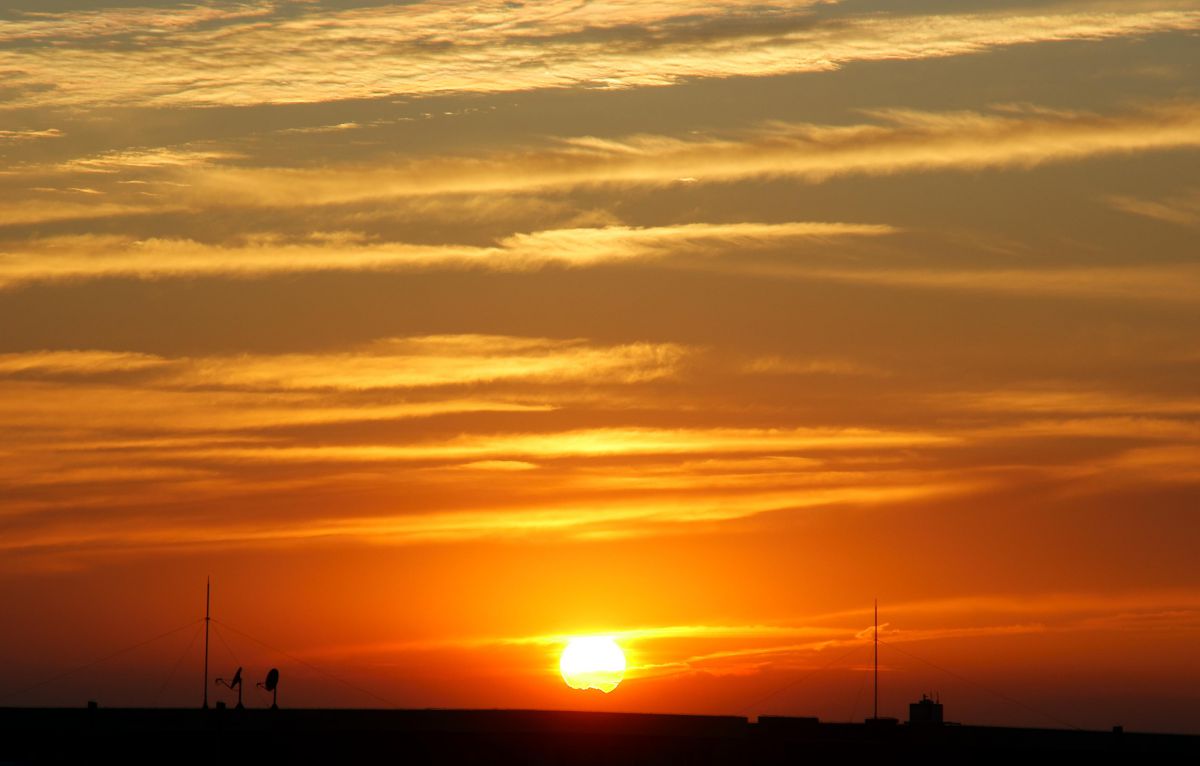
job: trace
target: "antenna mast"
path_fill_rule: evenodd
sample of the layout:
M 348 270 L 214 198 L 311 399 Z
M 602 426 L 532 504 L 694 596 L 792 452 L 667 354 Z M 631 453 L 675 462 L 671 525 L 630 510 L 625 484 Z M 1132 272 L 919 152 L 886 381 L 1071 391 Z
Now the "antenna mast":
M 208 673 L 209 639 L 210 609 L 211 582 L 211 578 L 206 578 L 206 601 L 205 624 L 204 666 L 204 688 L 202 709 L 208 709 L 208 683 L 207 685 Z
M 875 599 L 875 718 L 880 717 L 880 599 Z

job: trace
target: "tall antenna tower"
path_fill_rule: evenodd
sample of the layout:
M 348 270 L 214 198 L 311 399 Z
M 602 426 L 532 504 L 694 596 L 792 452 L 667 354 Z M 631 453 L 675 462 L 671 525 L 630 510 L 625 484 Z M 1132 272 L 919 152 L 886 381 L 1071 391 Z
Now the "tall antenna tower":
M 874 712 L 873 717 L 878 720 L 878 599 L 874 599 L 874 630 L 873 634 L 874 646 Z
M 206 600 L 205 623 L 204 664 L 204 687 L 202 709 L 208 709 L 208 685 L 207 681 L 208 677 L 209 641 L 210 607 L 211 585 L 211 579 L 209 576 L 206 580 Z

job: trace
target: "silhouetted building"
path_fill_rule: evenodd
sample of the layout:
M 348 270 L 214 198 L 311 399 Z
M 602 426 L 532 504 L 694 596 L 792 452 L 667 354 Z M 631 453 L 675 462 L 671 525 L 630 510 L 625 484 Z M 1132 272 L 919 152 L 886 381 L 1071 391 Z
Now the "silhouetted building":
M 934 700 L 923 694 L 921 701 L 909 704 L 909 725 L 940 725 L 944 723 L 943 716 L 943 707 L 940 701 Z
M 1007 728 L 960 725 L 897 725 L 895 718 L 872 718 L 863 723 L 821 722 L 814 718 L 760 717 L 756 724 L 743 717 L 512 710 L 394 710 L 221 708 L 199 709 L 127 709 L 98 706 L 91 708 L 0 708 L 0 763 L 47 766 L 77 763 L 112 763 L 124 766 L 209 766 L 214 763 L 237 766 L 401 763 L 410 766 L 481 763 L 496 766 L 606 766 L 617 764 L 712 766 L 784 766 L 852 760 L 987 762 L 1038 761 L 1077 754 L 1089 763 L 1200 763 L 1200 737 L 1129 732 Z M 941 712 L 936 699 L 913 708 Z

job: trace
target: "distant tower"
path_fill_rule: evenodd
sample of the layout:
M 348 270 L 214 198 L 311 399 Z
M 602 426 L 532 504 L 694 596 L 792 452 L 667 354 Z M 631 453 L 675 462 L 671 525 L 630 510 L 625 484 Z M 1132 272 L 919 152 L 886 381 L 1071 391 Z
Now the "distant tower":
M 208 676 L 209 642 L 210 608 L 211 584 L 211 578 L 206 578 L 206 608 L 204 622 L 204 635 L 205 639 L 204 646 L 204 669 L 203 696 L 202 709 L 208 709 Z
M 873 714 L 871 718 L 866 719 L 866 724 L 876 728 L 886 728 L 898 724 L 898 719 L 891 717 L 880 718 L 878 706 L 879 685 L 878 666 L 879 627 L 878 614 L 878 599 L 874 601 L 874 624 L 873 628 L 874 662 L 873 674 L 874 678 L 874 695 Z
M 874 694 L 873 717 L 877 721 L 879 717 L 878 712 L 878 599 L 876 598 L 874 602 L 874 629 L 873 633 L 874 653 Z
M 939 700 L 932 699 L 923 693 L 921 701 L 909 704 L 909 725 L 940 725 L 944 724 L 943 715 L 943 707 Z

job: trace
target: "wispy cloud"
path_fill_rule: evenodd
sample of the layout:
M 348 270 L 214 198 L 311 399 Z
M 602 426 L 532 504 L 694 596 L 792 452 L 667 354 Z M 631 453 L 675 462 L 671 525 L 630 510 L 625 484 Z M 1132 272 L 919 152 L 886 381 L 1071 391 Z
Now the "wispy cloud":
M 18 142 L 50 138 L 62 138 L 65 134 L 61 130 L 54 128 L 48 128 L 46 129 L 6 130 L 0 130 L 0 143 L 9 142 Z
M 1190 6 L 1167 2 L 1138 4 L 1122 12 L 1065 5 L 1034 11 L 1022 8 L 985 12 L 903 16 L 822 12 L 821 4 L 741 2 L 716 7 L 696 2 L 638 4 L 612 0 L 580 7 L 566 0 L 518 6 L 493 0 L 466 7 L 446 1 L 337 10 L 267 3 L 174 9 L 115 9 L 84 13 L 24 15 L 7 22 L 0 40 L 26 43 L 0 48 L 0 68 L 8 71 L 20 104 L 231 105 L 303 102 L 451 92 L 506 92 L 546 88 L 658 86 L 690 77 L 764 76 L 833 69 L 851 62 L 946 57 L 1023 44 L 1098 39 L 1196 29 L 1200 15 Z M 323 54 L 334 44 L 340 53 L 334 60 Z
M 677 344 L 635 344 L 600 347 L 577 341 L 478 335 L 456 335 L 390 339 L 342 353 L 219 357 L 198 358 L 181 363 L 168 381 L 177 385 L 282 390 L 406 388 L 460 386 L 501 381 L 558 382 L 589 380 L 610 383 L 633 383 L 672 375 L 688 351 Z
M 780 375 L 828 375 L 885 376 L 890 374 L 885 370 L 850 359 L 838 358 L 797 358 L 772 355 L 756 357 L 745 362 L 742 367 L 743 371 L 749 374 Z
M 70 549 L 162 551 L 179 547 L 292 545 L 321 540 L 400 545 L 539 537 L 598 541 L 660 533 L 667 527 L 703 531 L 721 523 L 808 508 L 910 503 L 1012 485 L 1012 473 L 990 459 L 960 461 L 949 457 L 1087 438 L 1090 452 L 1081 464 L 1069 449 L 1036 469 L 1043 479 L 1124 487 L 1195 481 L 1194 460 L 1200 433 L 1190 419 L 1195 403 L 1094 391 L 1077 401 L 1048 389 L 968 392 L 907 399 L 908 421 L 924 427 L 857 425 L 853 413 L 828 413 L 847 425 L 758 427 L 705 424 L 702 416 L 687 426 L 636 424 L 662 418 L 664 402 L 685 401 L 681 393 L 630 399 L 623 426 L 595 426 L 591 407 L 615 407 L 613 397 L 581 398 L 583 388 L 639 390 L 676 383 L 700 351 L 676 344 L 633 343 L 616 345 L 527 337 L 456 335 L 385 339 L 351 349 L 322 352 L 175 357 L 122 351 L 38 351 L 0 355 L 0 429 L 11 435 L 0 444 L 10 544 L 29 551 Z M 213 501 L 236 508 L 242 498 L 266 493 L 298 506 L 286 525 L 237 513 L 162 515 L 158 522 L 127 526 L 108 523 L 150 503 L 162 508 Z M 304 507 L 303 494 L 322 487 L 359 500 L 338 511 Z M 66 508 L 107 508 L 94 525 L 71 516 L 37 515 Z M 436 499 L 434 508 L 398 502 L 395 486 Z M 456 488 L 482 480 L 492 489 L 485 499 Z M 702 361 L 742 372 L 744 361 L 717 356 Z M 523 413 L 529 417 L 480 419 L 486 414 Z M 448 417 L 450 426 L 414 422 Z
M 141 202 L 124 201 L 120 202 L 100 201 L 86 201 L 79 199 L 25 199 L 6 201 L 0 208 L 0 226 L 49 223 L 59 221 L 86 221 L 120 216 L 170 212 L 172 210 L 183 210 L 182 206 L 173 206 Z M 45 189 L 41 191 L 57 192 L 59 189 Z M 70 192 L 69 188 L 60 191 Z
M 695 183 L 786 177 L 816 182 L 843 175 L 881 175 L 942 170 L 977 170 L 987 168 L 1028 168 L 1051 162 L 1076 161 L 1091 157 L 1200 146 L 1200 103 L 1183 101 L 1156 104 L 1117 114 L 1036 110 L 979 112 L 927 112 L 892 110 L 871 112 L 875 121 L 848 125 L 774 123 L 722 136 L 639 135 L 620 139 L 572 138 L 549 147 L 472 157 L 438 157 L 363 166 L 326 167 L 319 169 L 198 167 L 183 179 L 190 187 L 178 198 L 201 204 L 213 203 L 282 206 L 331 204 L 392 197 L 527 191 L 558 187 L 621 185 L 671 185 L 686 177 Z
M 9 390 L 25 389 L 24 404 L 3 409 L 6 417 L 33 423 L 44 399 L 48 417 L 58 410 L 61 422 L 80 422 L 60 409 L 69 403 L 62 395 L 81 397 L 77 417 L 94 408 L 95 412 L 87 423 L 112 410 L 120 391 L 104 379 L 114 373 L 138 374 L 124 384 L 141 390 L 114 417 L 127 419 L 129 427 L 146 427 L 138 412 L 154 420 L 173 407 L 185 421 L 198 411 L 178 405 L 190 396 L 213 428 L 221 428 L 224 421 L 205 405 L 244 407 L 250 417 L 278 408 L 293 408 L 301 419 L 313 413 L 300 405 L 317 403 L 314 394 L 395 389 L 452 389 L 508 382 L 559 384 L 565 383 L 632 384 L 672 376 L 690 351 L 679 344 L 640 343 L 600 346 L 582 341 L 478 335 L 445 335 L 384 339 L 353 349 L 325 353 L 241 354 L 226 356 L 168 357 L 140 353 L 98 350 L 38 351 L 0 355 L 0 379 L 10 377 Z M 101 376 L 91 383 L 76 381 L 68 392 L 52 382 L 64 376 L 81 378 Z M 435 413 L 441 401 L 412 405 Z M 386 411 L 397 402 L 375 402 Z
M 863 267 L 854 269 L 817 267 L 807 265 L 755 267 L 749 269 L 764 275 L 913 289 L 958 292 L 1152 302 L 1162 302 L 1184 306 L 1192 304 L 1200 286 L 1200 268 L 1187 263 L 1175 265 L 1095 267 L 1089 266 L 1030 268 L 957 269 L 951 268 L 912 268 L 902 269 Z
M 101 152 L 50 163 L 13 166 L 10 182 L 45 192 L 32 200 L 25 189 L 0 210 L 0 225 L 153 213 L 215 215 L 246 208 L 265 212 L 348 205 L 375 206 L 395 217 L 401 199 L 417 213 L 451 218 L 523 206 L 540 215 L 556 204 L 566 227 L 511 235 L 492 248 L 380 246 L 333 237 L 319 242 L 242 237 L 251 244 L 233 258 L 243 273 L 285 270 L 278 262 L 296 263 L 296 269 L 332 268 L 338 263 L 396 265 L 454 261 L 517 268 L 550 262 L 577 264 L 647 255 L 670 245 L 705 240 L 749 242 L 778 237 L 886 233 L 895 229 L 861 224 L 804 222 L 771 225 L 752 223 L 621 227 L 612 219 L 570 223 L 564 203 L 522 198 L 574 190 L 603 190 L 685 186 L 783 178 L 816 184 L 837 177 L 989 169 L 1026 169 L 1045 164 L 1200 147 L 1200 103 L 1185 100 L 1150 104 L 1110 114 L 1009 105 L 986 111 L 934 112 L 894 109 L 869 111 L 863 121 L 841 125 L 774 122 L 719 134 L 556 138 L 523 149 L 482 151 L 469 155 L 377 156 L 367 163 L 331 163 L 316 167 L 254 167 L 234 145 L 225 147 L 186 145 Z M 45 262 L 47 277 L 57 267 L 64 276 L 92 272 L 162 273 L 204 269 L 203 245 L 185 240 L 86 238 L 45 242 L 28 258 Z M 1186 196 L 1152 203 L 1114 196 L 1109 203 L 1131 212 L 1186 224 L 1191 203 Z M 12 281 L 17 271 L 29 271 L 19 250 L 12 246 L 0 281 Z M 104 193 L 91 202 L 52 191 L 83 186 Z M 62 257 L 67 246 L 79 250 L 86 268 Z
M 1101 462 L 1096 467 L 1097 477 L 1102 477 L 1108 472 L 1119 471 L 1127 476 L 1133 475 L 1171 484 L 1200 484 L 1200 434 L 1197 439 L 1189 444 L 1160 445 L 1130 449 L 1113 458 Z
M 603 428 L 546 433 L 461 436 L 446 442 L 403 445 L 368 444 L 320 447 L 237 447 L 218 452 L 196 451 L 193 455 L 248 461 L 329 463 L 335 461 L 366 462 L 435 461 L 474 461 L 486 459 L 541 459 L 575 457 L 749 453 L 774 453 L 807 450 L 834 450 L 950 444 L 955 438 L 928 433 L 855 429 L 702 429 Z
M 13 247 L 0 262 L 0 287 L 38 281 L 83 280 L 110 277 L 158 278 L 219 275 L 238 276 L 319 271 L 458 269 L 469 268 L 516 271 L 537 269 L 549 265 L 582 267 L 611 262 L 662 259 L 682 252 L 691 258 L 717 254 L 731 247 L 752 248 L 799 239 L 827 239 L 886 235 L 895 232 L 893 227 L 869 224 L 795 222 L 776 224 L 754 223 L 700 224 L 644 228 L 620 226 L 580 229 L 563 229 L 511 235 L 490 247 L 396 243 L 370 244 L 347 238 L 315 238 L 311 242 L 287 243 L 271 240 L 239 246 L 215 246 L 187 240 L 137 240 L 115 236 L 59 237 L 28 242 L 24 251 Z
M 327 477 L 333 464 L 376 464 L 388 448 L 358 440 L 341 446 L 291 440 L 272 430 L 400 421 L 470 413 L 545 412 L 556 408 L 554 392 L 587 387 L 635 386 L 671 377 L 690 352 L 683 345 L 642 343 L 602 346 L 581 341 L 499 336 L 457 335 L 385 339 L 351 350 L 303 354 L 239 354 L 226 356 L 174 357 L 120 351 L 38 351 L 0 355 L 0 425 L 11 437 L 0 441 L 0 453 L 12 454 L 0 471 L 0 482 L 21 493 L 38 486 L 139 480 L 157 482 L 195 479 L 189 471 L 215 479 L 241 472 L 227 461 L 245 459 L 264 465 L 298 464 L 305 449 L 325 452 L 333 460 L 317 473 Z M 473 470 L 490 470 L 520 462 L 502 453 L 519 451 L 520 437 L 496 444 L 481 435 L 448 439 L 441 445 L 410 437 L 409 459 L 472 464 Z M 566 441 L 592 444 L 591 451 L 621 450 L 620 440 L 609 433 L 610 449 L 599 445 L 605 434 L 592 438 L 566 436 Z M 213 451 L 244 449 L 253 444 L 278 448 L 274 456 L 226 453 Z M 210 482 L 218 492 L 235 491 L 240 479 Z M 559 451 L 586 453 L 586 446 Z M 129 472 L 130 464 L 147 470 Z
M 183 147 L 151 147 L 152 148 L 116 150 L 70 159 L 55 166 L 52 170 L 69 173 L 100 173 L 109 174 L 121 172 L 172 169 L 200 167 L 216 162 L 237 159 L 243 155 L 226 150 L 202 149 Z
M 1160 199 L 1144 199 L 1120 195 L 1110 196 L 1107 201 L 1113 209 L 1163 222 L 1191 227 L 1200 226 L 1200 191 L 1193 190 L 1185 193 Z
M 1043 415 L 1050 413 L 1069 414 L 1124 415 L 1200 415 L 1200 398 L 1194 397 L 1126 393 L 1081 387 L 1073 388 L 1046 386 L 1045 387 L 974 392 L 964 392 L 956 394 L 944 393 L 932 397 L 937 403 L 950 404 L 956 408 Z
M 51 517 L 39 522 L 38 513 L 54 505 L 14 509 L 25 512 L 26 523 L 12 529 L 0 545 L 1 550 L 47 551 L 89 549 L 96 554 L 114 551 L 158 552 L 216 547 L 294 545 L 328 540 L 370 545 L 405 545 L 527 539 L 608 540 L 662 533 L 666 527 L 678 531 L 775 512 L 846 505 L 864 506 L 924 499 L 968 491 L 975 485 L 961 480 L 937 486 L 925 482 L 888 486 L 846 486 L 804 491 L 751 492 L 723 498 L 652 498 L 644 500 L 617 499 L 588 503 L 558 503 L 548 507 L 498 504 L 485 510 L 466 508 L 440 512 L 361 516 L 346 513 L 320 516 L 308 515 L 283 526 L 270 519 L 232 518 L 195 520 L 183 517 L 119 527 L 110 523 L 64 523 Z M 211 481 L 178 482 L 176 490 L 158 493 L 142 485 L 144 499 L 176 504 L 184 498 L 214 500 L 232 491 L 229 482 L 210 470 Z M 321 482 L 302 479 L 268 483 L 263 487 L 247 487 L 249 493 L 319 488 Z M 119 495 L 72 507 L 110 506 Z M 353 486 L 353 475 L 341 475 L 343 489 Z M 131 478 L 118 469 L 115 478 Z
M 73 438 L 69 450 L 89 448 L 90 441 L 82 436 L 112 428 L 112 434 L 105 439 L 109 447 L 137 446 L 144 433 L 165 431 L 180 433 L 223 431 L 427 417 L 466 412 L 528 412 L 552 409 L 554 405 L 515 396 L 442 396 L 432 400 L 420 398 L 364 402 L 338 399 L 306 392 L 254 391 L 160 388 L 150 385 L 103 383 L 61 385 L 46 381 L 9 381 L 0 386 L 6 400 L 0 408 L 0 420 L 8 427 L 21 430 L 23 440 Z
M 131 32 L 165 35 L 217 22 L 261 18 L 272 13 L 278 6 L 273 2 L 246 2 L 187 6 L 182 8 L 114 7 L 57 13 L 51 12 L 19 12 L 7 20 L 0 34 L 0 41 L 6 42 L 35 40 L 63 42 L 125 36 Z
M 40 351 L 25 353 L 0 354 L 0 375 L 10 375 L 15 373 L 42 374 L 73 374 L 82 375 L 147 369 L 169 364 L 168 360 L 155 355 L 139 353 L 86 350 L 74 351 Z

